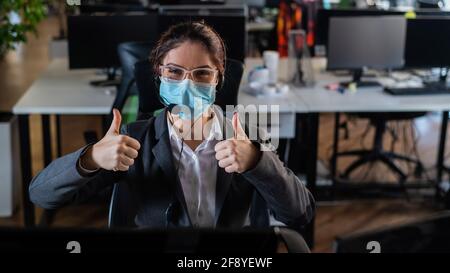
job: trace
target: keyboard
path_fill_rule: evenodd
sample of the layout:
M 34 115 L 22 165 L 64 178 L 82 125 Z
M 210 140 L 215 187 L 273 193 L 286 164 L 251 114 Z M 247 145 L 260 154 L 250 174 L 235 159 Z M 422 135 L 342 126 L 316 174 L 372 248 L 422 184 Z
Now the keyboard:
M 427 86 L 425 87 L 412 87 L 392 88 L 386 87 L 385 86 L 384 91 L 392 95 L 429 95 L 446 94 L 450 94 L 450 88 L 446 87 L 441 87 Z

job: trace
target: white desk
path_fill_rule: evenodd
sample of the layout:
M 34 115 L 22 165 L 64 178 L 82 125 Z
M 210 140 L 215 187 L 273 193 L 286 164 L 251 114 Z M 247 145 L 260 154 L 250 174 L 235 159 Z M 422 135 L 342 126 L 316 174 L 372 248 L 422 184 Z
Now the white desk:
M 316 196 L 316 180 L 318 136 L 319 113 L 359 112 L 406 112 L 439 111 L 443 111 L 442 124 L 439 145 L 439 153 L 437 161 L 438 170 L 437 181 L 441 181 L 443 165 L 443 158 L 446 136 L 448 116 L 448 112 L 450 109 L 450 95 L 408 96 L 393 96 L 383 92 L 382 87 L 368 88 L 359 88 L 356 93 L 346 92 L 342 94 L 336 91 L 327 90 L 326 85 L 332 83 L 336 83 L 350 80 L 350 77 L 338 77 L 331 73 L 326 73 L 324 70 L 326 63 L 324 59 L 313 59 L 312 65 L 314 66 L 316 83 L 313 87 L 293 87 L 290 93 L 285 99 L 281 98 L 271 99 L 270 97 L 264 98 L 253 97 L 254 104 L 262 102 L 270 104 L 286 103 L 283 109 L 287 113 L 290 111 L 294 113 L 306 113 L 306 133 L 301 135 L 306 141 L 307 148 L 306 157 L 306 178 L 310 191 Z M 279 72 L 281 80 L 285 77 L 287 70 L 287 59 L 280 59 Z M 261 59 L 248 59 L 246 62 L 249 71 L 254 67 L 262 64 Z M 252 100 L 245 98 L 238 103 L 245 102 Z M 310 240 L 313 236 L 310 233 Z M 295 120 L 295 125 L 299 122 Z M 239 97 L 243 96 L 242 92 Z
M 406 112 L 429 111 L 439 111 L 450 110 L 450 95 L 445 95 L 394 96 L 384 92 L 382 87 L 358 88 L 355 93 L 346 92 L 342 94 L 336 91 L 327 90 L 325 87 L 327 84 L 340 82 L 350 80 L 350 77 L 337 77 L 330 73 L 321 73 L 316 75 L 316 83 L 314 87 L 302 88 L 297 88 L 295 93 L 300 97 L 301 101 L 306 104 L 309 112 Z
M 95 75 L 96 70 L 91 69 L 79 70 L 68 70 L 68 59 L 60 59 L 54 59 L 50 64 L 47 69 L 31 86 L 16 104 L 13 108 L 13 113 L 18 115 L 23 114 L 108 114 L 115 97 L 115 87 L 94 87 L 89 84 L 90 81 L 103 78 Z

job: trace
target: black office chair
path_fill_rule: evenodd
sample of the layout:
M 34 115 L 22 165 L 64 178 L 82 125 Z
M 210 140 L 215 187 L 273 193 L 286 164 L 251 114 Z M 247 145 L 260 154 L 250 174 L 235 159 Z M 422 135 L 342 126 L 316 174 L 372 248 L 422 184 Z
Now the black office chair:
M 119 44 L 118 49 L 118 55 L 120 60 L 121 66 L 122 75 L 121 82 L 119 88 L 118 93 L 113 104 L 117 109 L 122 109 L 125 103 L 127 96 L 132 95 L 138 94 L 137 87 L 135 83 L 134 70 L 135 64 L 139 61 L 148 58 L 152 47 L 153 47 L 153 43 L 149 42 L 128 42 Z
M 398 175 L 400 185 L 403 187 L 406 180 L 407 176 L 394 162 L 394 159 L 416 164 L 416 173 L 419 174 L 423 171 L 423 165 L 419 160 L 407 156 L 384 150 L 383 147 L 383 137 L 386 130 L 386 125 L 388 121 L 409 120 L 419 117 L 424 116 L 427 112 L 397 112 L 395 113 L 357 113 L 351 115 L 361 118 L 369 119 L 371 124 L 375 127 L 375 133 L 373 143 L 373 148 L 369 150 L 355 150 L 340 152 L 336 151 L 338 147 L 337 142 L 334 146 L 332 161 L 330 165 L 332 169 L 330 173 L 336 174 L 336 164 L 337 157 L 344 156 L 358 156 L 359 158 L 352 163 L 339 177 L 346 180 L 354 170 L 363 165 L 370 162 L 381 161 L 392 171 Z M 339 130 L 339 121 L 336 119 L 335 130 L 335 136 L 337 134 L 336 130 Z M 337 137 L 334 141 L 338 141 Z M 337 177 L 331 177 L 334 179 Z

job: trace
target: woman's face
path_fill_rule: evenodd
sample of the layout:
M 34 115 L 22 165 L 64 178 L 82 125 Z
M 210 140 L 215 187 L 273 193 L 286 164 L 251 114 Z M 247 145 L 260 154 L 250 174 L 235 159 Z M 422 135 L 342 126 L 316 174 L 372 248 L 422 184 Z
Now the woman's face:
M 205 46 L 198 42 L 187 41 L 182 43 L 177 47 L 169 51 L 164 58 L 162 64 L 165 65 L 172 65 L 176 66 L 190 70 L 197 68 L 202 68 L 217 69 L 217 67 L 212 60 L 210 55 Z M 192 81 L 192 75 L 188 75 Z

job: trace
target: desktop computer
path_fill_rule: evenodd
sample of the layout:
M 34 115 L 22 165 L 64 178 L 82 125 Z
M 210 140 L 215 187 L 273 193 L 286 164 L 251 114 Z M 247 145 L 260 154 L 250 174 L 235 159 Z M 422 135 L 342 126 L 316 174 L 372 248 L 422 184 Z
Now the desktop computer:
M 109 69 L 108 80 L 113 81 L 115 76 L 115 68 L 121 67 L 117 51 L 117 48 L 120 43 L 133 41 L 140 42 L 155 42 L 158 36 L 157 27 L 158 14 L 156 13 L 133 13 L 114 15 L 80 15 L 68 17 L 68 35 L 69 69 L 93 68 Z
M 246 51 L 246 17 L 242 15 L 204 15 L 206 16 L 196 15 L 171 14 L 169 15 L 159 15 L 158 20 L 158 32 L 161 34 L 174 24 L 185 21 L 203 21 L 213 27 L 217 31 L 224 41 L 227 53 L 227 58 L 238 60 L 244 62 Z
M 257 255 L 276 253 L 280 245 L 284 245 L 287 233 L 272 228 L 262 229 L 243 228 L 239 229 L 200 229 L 188 228 L 154 229 L 147 228 L 131 229 L 68 228 L 34 229 L 0 227 L 0 253 L 16 253 L 20 252 L 37 253 L 82 253 L 86 254 L 101 253 L 144 253 L 148 254 L 163 253 L 190 253 L 214 255 L 220 253 L 227 253 L 239 256 L 251 253 Z
M 359 86 L 366 86 L 379 85 L 374 82 L 365 82 L 361 81 L 364 68 L 385 69 L 399 68 L 403 66 L 403 62 L 406 28 L 406 19 L 402 16 L 359 16 L 357 17 L 334 17 L 330 18 L 330 24 L 328 40 L 328 53 L 327 70 L 351 70 L 353 73 L 353 78 L 351 82 L 355 82 Z
M 339 17 L 346 17 L 369 16 L 384 16 L 388 15 L 405 16 L 405 11 L 390 9 L 386 10 L 382 9 L 372 9 L 341 8 L 337 9 L 318 9 L 316 17 L 315 45 L 327 47 L 328 43 L 328 35 L 330 23 L 330 18 Z M 450 17 L 450 12 L 445 10 L 429 9 L 415 9 L 414 12 L 418 17 L 426 16 L 427 17 Z
M 448 34 L 450 31 L 450 17 L 437 17 L 423 16 L 407 20 L 407 27 L 405 49 L 405 63 L 404 68 L 409 69 L 423 69 L 440 68 L 440 73 L 438 81 L 428 82 L 424 82 L 424 87 L 408 88 L 386 88 L 385 91 L 394 95 L 415 95 L 438 94 L 450 94 L 450 89 L 447 84 L 447 75 L 450 64 L 450 54 L 447 53 L 450 46 L 450 37 Z

